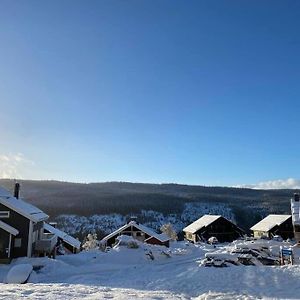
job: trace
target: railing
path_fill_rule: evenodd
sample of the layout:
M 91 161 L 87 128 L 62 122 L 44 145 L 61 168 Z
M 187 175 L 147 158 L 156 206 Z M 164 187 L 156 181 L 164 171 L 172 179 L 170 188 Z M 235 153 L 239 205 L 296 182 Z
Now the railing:
M 35 251 L 40 252 L 44 252 L 51 253 L 55 246 L 57 242 L 57 236 L 53 234 L 49 233 L 44 233 L 41 239 L 37 240 L 35 244 Z

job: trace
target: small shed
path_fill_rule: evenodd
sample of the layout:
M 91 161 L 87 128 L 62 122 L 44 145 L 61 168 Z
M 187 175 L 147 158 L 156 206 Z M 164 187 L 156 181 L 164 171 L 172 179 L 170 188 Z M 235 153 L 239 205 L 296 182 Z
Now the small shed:
M 151 229 L 135 221 L 131 221 L 126 224 L 105 237 L 101 240 L 101 244 L 105 246 L 112 246 L 117 242 L 116 238 L 121 235 L 126 235 L 130 236 L 139 241 L 151 244 L 158 245 L 162 245 L 168 247 L 169 247 L 169 244 L 170 238 L 166 235 L 162 233 L 161 234 L 157 233 Z
M 271 238 L 276 235 L 280 236 L 284 239 L 293 238 L 294 236 L 292 220 L 292 216 L 290 215 L 282 215 L 270 214 L 259 222 L 250 228 L 253 232 L 253 234 L 255 238 L 259 238 L 264 237 Z
M 185 235 L 185 239 L 193 242 L 206 241 L 211 237 L 216 237 L 219 242 L 230 242 L 244 235 L 244 231 L 232 222 L 224 217 L 220 215 L 205 215 L 200 218 L 194 222 L 183 229 Z

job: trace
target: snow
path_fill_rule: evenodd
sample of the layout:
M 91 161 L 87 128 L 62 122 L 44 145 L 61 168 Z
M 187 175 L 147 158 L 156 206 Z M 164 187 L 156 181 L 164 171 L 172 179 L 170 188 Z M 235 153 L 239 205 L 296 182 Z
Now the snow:
M 14 283 L 18 284 L 19 283 L 23 283 L 27 281 L 33 269 L 32 265 L 30 264 L 19 264 L 12 266 L 12 267 L 7 274 L 6 279 L 6 283 Z
M 115 247 L 108 252 L 94 251 L 83 252 L 74 255 L 60 256 L 56 259 L 42 258 L 24 258 L 13 261 L 13 265 L 30 264 L 36 269 L 26 285 L 6 284 L 0 284 L 0 299 L 56 299 L 60 300 L 71 299 L 177 299 L 185 300 L 216 299 L 255 299 L 259 298 L 286 299 L 294 299 L 299 298 L 300 290 L 299 279 L 300 281 L 299 248 L 294 248 L 296 260 L 296 265 L 277 266 L 232 266 L 225 268 L 219 268 L 199 266 L 199 260 L 204 259 L 206 253 L 220 253 L 219 257 L 227 257 L 233 249 L 242 248 L 260 249 L 264 247 L 280 247 L 281 243 L 277 241 L 238 241 L 228 244 L 214 246 L 206 244 L 193 244 L 182 242 L 172 242 L 169 251 L 169 256 L 164 255 L 165 247 L 142 244 L 136 249 L 129 249 L 124 246 Z M 7 265 L 0 265 L 0 283 L 4 278 L 11 267 Z M 151 251 L 154 260 L 148 258 Z
M 15 211 L 31 220 L 35 222 L 43 221 L 49 218 L 49 216 L 42 211 L 36 207 L 28 203 L 27 203 L 21 199 L 18 199 L 12 196 L 9 192 L 2 188 L 0 190 L 0 203 L 9 208 Z
M 145 233 L 151 237 L 154 237 L 160 241 L 163 242 L 170 240 L 170 238 L 164 234 L 159 234 L 155 232 L 149 228 L 145 226 L 134 221 L 131 221 L 127 224 L 126 224 L 108 235 L 101 240 L 101 242 L 104 242 L 108 240 L 112 237 L 124 231 L 128 228 L 132 226 L 133 226 L 141 231 Z
M 253 231 L 262 231 L 266 232 L 270 230 L 277 225 L 280 225 L 292 216 L 290 215 L 279 215 L 271 214 L 250 228 Z
M 148 239 L 149 240 L 153 237 L 154 237 L 158 240 L 162 242 L 165 242 L 170 241 L 170 237 L 167 234 L 163 233 L 157 234 L 159 233 L 155 233 L 155 234 L 145 240 L 146 243 Z
M 127 244 L 132 242 L 136 242 L 138 241 L 133 238 L 133 237 L 125 235 L 121 235 L 116 238 L 119 243 Z
M 222 216 L 219 215 L 205 215 L 203 216 L 194 222 L 183 229 L 184 232 L 188 232 L 193 233 L 197 232 L 198 230 L 204 227 L 209 225 L 214 222 Z
M 64 232 L 56 228 L 55 228 L 49 224 L 45 223 L 44 224 L 44 229 L 54 234 L 58 237 L 72 246 L 78 249 L 80 249 L 81 242 L 80 241 L 76 239 Z
M 146 226 L 156 231 L 160 229 L 162 225 L 170 223 L 177 232 L 181 232 L 184 227 L 196 220 L 201 216 L 205 214 L 221 215 L 235 223 L 235 217 L 230 207 L 223 203 L 193 202 L 187 202 L 184 206 L 183 211 L 179 213 L 164 214 L 160 212 L 152 210 L 142 210 L 136 214 L 137 220 L 139 220 Z M 96 232 L 102 237 L 116 230 L 122 226 L 130 219 L 131 215 L 122 215 L 114 213 L 115 214 L 108 214 L 87 216 L 69 215 L 64 214 L 57 217 L 56 220 L 59 228 L 63 231 L 74 236 L 79 232 L 83 235 Z
M 298 201 L 294 201 L 292 198 L 291 203 L 291 209 L 293 221 L 294 224 L 300 224 L 300 202 Z
M 19 231 L 13 227 L 5 223 L 0 220 L 0 228 L 1 228 L 6 231 L 15 236 L 19 233 Z

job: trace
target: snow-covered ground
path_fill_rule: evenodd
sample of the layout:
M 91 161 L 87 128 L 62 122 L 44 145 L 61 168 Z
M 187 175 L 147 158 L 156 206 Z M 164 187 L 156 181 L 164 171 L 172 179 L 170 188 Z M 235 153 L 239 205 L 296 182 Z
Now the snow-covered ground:
M 300 299 L 300 278 L 299 251 L 295 249 L 297 265 L 289 266 L 231 266 L 222 268 L 204 267 L 199 263 L 207 252 L 228 253 L 236 247 L 236 243 L 214 247 L 206 244 L 196 245 L 179 242 L 174 242 L 167 253 L 165 247 L 152 246 L 141 244 L 138 249 L 129 249 L 125 246 L 116 247 L 107 253 L 99 251 L 83 252 L 79 254 L 62 256 L 55 259 L 42 258 L 22 259 L 15 260 L 11 265 L 0 265 L 0 282 L 4 282 L 9 269 L 16 264 L 31 263 L 36 271 L 29 277 L 29 283 L 23 284 L 10 284 L 0 283 L 0 299 L 255 299 L 259 298 L 286 299 Z M 267 242 L 270 250 L 276 254 L 281 244 L 277 242 Z M 249 245 L 253 242 L 239 242 L 239 246 L 243 243 Z M 151 250 L 154 260 L 148 255 Z M 249 248 L 255 248 L 252 244 Z

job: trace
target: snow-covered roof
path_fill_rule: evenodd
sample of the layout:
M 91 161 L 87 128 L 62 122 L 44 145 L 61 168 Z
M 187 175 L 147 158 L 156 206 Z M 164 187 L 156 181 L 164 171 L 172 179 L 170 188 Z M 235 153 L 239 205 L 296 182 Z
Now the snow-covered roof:
M 112 237 L 120 233 L 125 230 L 131 226 L 133 226 L 145 233 L 151 237 L 155 237 L 157 239 L 162 242 L 165 242 L 171 239 L 166 235 L 164 234 L 159 234 L 155 232 L 151 229 L 145 226 L 134 221 L 131 221 L 127 224 L 126 224 L 113 232 L 102 239 L 102 241 L 106 241 L 110 239 Z
M 73 237 L 62 231 L 56 228 L 55 228 L 49 224 L 45 223 L 44 224 L 44 229 L 55 235 L 60 238 L 67 243 L 74 247 L 78 249 L 80 249 L 81 242 Z
M 279 226 L 291 217 L 291 215 L 280 215 L 270 214 L 262 220 L 250 228 L 253 231 L 261 231 L 266 232 L 278 225 Z
M 38 208 L 26 202 L 21 199 L 18 199 L 14 197 L 6 190 L 2 188 L 0 188 L 0 204 L 2 204 L 31 220 L 34 222 L 44 221 L 50 217 Z
M 160 233 L 160 234 L 155 233 L 155 235 L 153 235 L 145 240 L 145 242 L 153 237 L 157 239 L 161 242 L 164 243 L 162 242 L 166 242 L 170 240 L 170 237 L 164 233 Z
M 2 221 L 0 221 L 0 228 L 1 228 L 6 231 L 15 236 L 19 234 L 19 231 L 13 227 L 7 224 Z
M 222 216 L 220 215 L 205 215 L 203 216 L 194 222 L 183 229 L 184 232 L 194 233 L 201 229 L 202 228 L 207 226 L 214 222 Z

